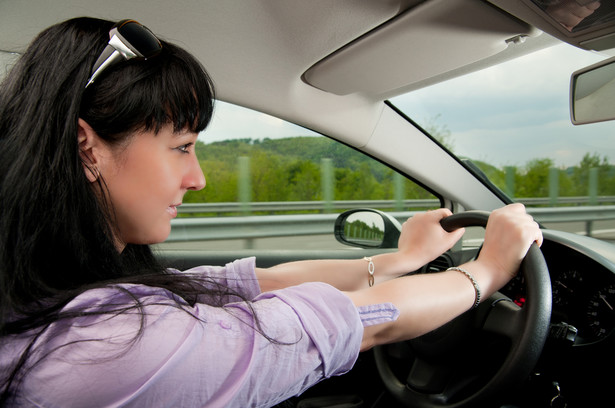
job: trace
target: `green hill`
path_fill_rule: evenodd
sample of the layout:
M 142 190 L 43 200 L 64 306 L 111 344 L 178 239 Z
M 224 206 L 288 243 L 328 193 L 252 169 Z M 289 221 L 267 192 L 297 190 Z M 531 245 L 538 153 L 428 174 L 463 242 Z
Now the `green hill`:
M 349 147 L 325 137 L 305 136 L 292 138 L 256 140 L 248 139 L 231 140 L 206 144 L 198 141 L 196 147 L 196 153 L 207 180 L 207 188 L 198 192 L 190 192 L 186 197 L 186 202 L 239 202 L 239 184 L 247 186 L 249 201 L 304 201 L 323 200 L 323 174 L 330 174 L 333 200 L 393 200 L 399 193 L 399 184 L 393 171 L 386 166 Z M 615 168 L 597 155 L 587 153 L 579 165 L 564 169 L 558 169 L 554 180 L 551 159 L 535 159 L 520 167 L 500 169 L 485 162 L 474 162 L 495 185 L 505 191 L 510 189 L 512 179 L 513 197 L 547 197 L 550 191 L 549 183 L 557 183 L 557 190 L 560 196 L 585 196 L 590 194 L 588 187 L 590 177 L 596 177 L 598 181 L 593 194 L 615 196 Z M 404 178 L 401 182 L 401 193 L 405 199 L 433 198 L 432 194 Z M 249 160 L 249 176 L 240 181 L 238 160 L 241 156 Z M 331 173 L 323 173 L 323 158 L 329 159 Z

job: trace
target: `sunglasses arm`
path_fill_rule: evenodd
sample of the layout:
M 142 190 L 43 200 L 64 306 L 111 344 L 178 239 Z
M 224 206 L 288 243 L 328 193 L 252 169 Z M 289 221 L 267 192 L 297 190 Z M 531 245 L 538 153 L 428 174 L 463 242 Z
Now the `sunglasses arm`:
M 142 56 L 140 54 L 136 53 L 127 46 L 124 43 L 117 35 L 113 35 L 103 52 L 97 60 L 93 68 L 92 73 L 85 87 L 86 88 L 95 81 L 95 80 L 107 67 L 115 64 L 123 59 L 126 60 Z

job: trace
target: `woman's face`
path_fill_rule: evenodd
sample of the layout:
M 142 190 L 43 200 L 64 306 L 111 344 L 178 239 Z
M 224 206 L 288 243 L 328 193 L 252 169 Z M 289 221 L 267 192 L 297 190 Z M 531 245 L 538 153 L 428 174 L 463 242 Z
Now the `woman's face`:
M 195 144 L 198 134 L 185 131 L 177 133 L 173 133 L 173 128 L 170 124 L 165 126 L 156 134 L 152 132 L 139 132 L 132 136 L 127 145 L 112 148 L 108 151 L 109 155 L 98 168 L 108 190 L 108 194 L 115 214 L 116 226 L 116 244 L 121 251 L 128 244 L 152 244 L 164 241 L 170 233 L 170 222 L 177 214 L 177 208 L 182 202 L 184 194 L 189 190 L 199 190 L 205 187 L 205 179 L 195 153 Z

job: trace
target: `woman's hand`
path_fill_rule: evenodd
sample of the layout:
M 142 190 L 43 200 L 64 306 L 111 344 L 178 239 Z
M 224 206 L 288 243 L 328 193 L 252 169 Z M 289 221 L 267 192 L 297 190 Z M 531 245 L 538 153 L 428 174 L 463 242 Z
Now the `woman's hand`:
M 451 248 L 461 238 L 465 231 L 463 228 L 457 230 L 452 232 L 448 232 L 443 229 L 440 223 L 442 219 L 451 215 L 451 211 L 447 209 L 439 209 L 417 214 L 404 222 L 398 244 L 398 249 L 399 263 L 408 265 L 405 272 L 417 269 L 412 267 L 417 265 L 421 266 L 431 261 Z
M 543 237 L 538 225 L 526 211 L 522 204 L 512 204 L 493 211 L 488 220 L 483 247 L 476 263 L 483 269 L 488 271 L 492 278 L 490 283 L 494 286 L 493 290 L 497 290 L 516 275 L 521 262 L 527 253 L 531 244 L 535 241 L 540 247 Z

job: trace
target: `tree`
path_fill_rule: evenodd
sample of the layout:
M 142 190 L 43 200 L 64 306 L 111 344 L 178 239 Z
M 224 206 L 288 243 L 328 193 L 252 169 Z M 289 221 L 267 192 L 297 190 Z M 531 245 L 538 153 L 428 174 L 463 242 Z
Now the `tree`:
M 197 141 L 195 148 L 207 181 L 206 189 L 198 192 L 188 192 L 185 202 L 233 202 L 238 200 L 238 172 L 237 161 L 239 156 L 249 156 L 251 164 L 250 183 L 252 187 L 251 195 L 253 201 L 313 201 L 322 200 L 321 175 L 321 158 L 330 158 L 334 171 L 334 200 L 381 200 L 434 198 L 430 192 L 410 180 L 404 180 L 402 184 L 403 196 L 396 195 L 397 182 L 394 171 L 387 166 L 347 146 L 324 137 L 303 137 L 254 141 L 249 139 L 233 140 L 208 144 Z M 615 167 L 608 163 L 607 157 L 586 153 L 578 165 L 565 169 L 558 170 L 558 191 L 560 196 L 588 196 L 589 173 L 595 170 L 598 176 L 598 195 L 615 195 Z M 511 192 L 514 197 L 549 197 L 550 176 L 554 163 L 548 158 L 530 160 L 523 166 L 513 169 L 515 191 Z M 503 191 L 507 191 L 507 169 L 497 167 L 482 161 L 473 161 L 488 179 Z M 450 145 L 447 140 L 451 133 L 446 127 L 435 123 L 436 117 L 427 127 L 440 141 Z
M 553 161 L 550 159 L 534 159 L 527 163 L 524 170 L 521 174 L 517 174 L 515 178 L 515 195 L 518 197 L 549 197 L 549 174 L 550 170 L 553 166 Z

